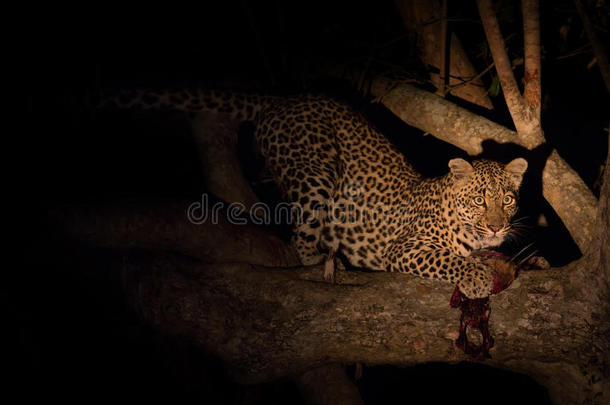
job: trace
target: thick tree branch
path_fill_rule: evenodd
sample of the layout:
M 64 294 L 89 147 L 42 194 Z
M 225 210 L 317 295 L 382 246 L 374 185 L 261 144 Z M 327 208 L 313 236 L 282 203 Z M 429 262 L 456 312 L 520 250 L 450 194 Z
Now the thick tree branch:
M 193 136 L 198 147 L 201 159 L 202 169 L 207 190 L 212 194 L 227 202 L 240 202 L 246 210 L 259 201 L 244 177 L 243 172 L 237 160 L 237 137 L 239 122 L 228 115 L 208 112 L 200 112 L 191 122 Z
M 610 196 L 610 136 L 609 134 L 608 151 L 603 178 L 602 187 L 600 191 L 600 197 L 597 221 L 595 228 L 600 231 L 593 240 L 588 256 L 590 260 L 589 268 L 599 269 L 599 274 L 604 280 L 600 283 L 610 287 L 610 198 L 604 198 L 604 196 Z M 610 361 L 610 351 L 608 354 Z M 610 290 L 608 294 L 610 297 Z
M 146 257 L 129 256 L 123 269 L 127 294 L 143 318 L 163 331 L 188 336 L 223 360 L 238 381 L 245 383 L 258 383 L 301 373 L 324 364 L 339 362 L 352 363 L 411 365 L 432 361 L 455 362 L 465 359 L 464 354 L 452 344 L 458 333 L 459 313 L 447 305 L 454 286 L 400 274 L 384 273 L 338 272 L 338 285 L 322 283 L 322 267 L 276 270 L 243 264 L 200 265 L 165 256 L 152 258 Z M 491 329 L 497 341 L 489 364 L 526 373 L 547 386 L 558 403 L 581 402 L 591 387 L 579 368 L 586 367 L 588 374 L 596 372 L 586 364 L 592 355 L 599 356 L 599 350 L 592 346 L 591 335 L 597 332 L 589 328 L 598 314 L 590 313 L 588 305 L 590 292 L 585 286 L 571 283 L 569 270 L 556 270 L 523 273 L 513 287 L 492 299 Z
M 525 68 L 523 97 L 533 114 L 532 118 L 540 123 L 541 99 L 541 60 L 540 29 L 539 0 L 522 0 L 522 9 L 524 32 L 524 64 Z
M 243 225 L 237 226 L 228 222 L 224 212 L 217 212 L 217 221 L 214 217 L 213 211 L 204 202 L 184 202 L 160 205 L 138 203 L 134 204 L 59 207 L 50 211 L 49 220 L 55 227 L 75 238 L 84 242 L 111 248 L 142 248 L 160 251 L 178 251 L 208 263 L 227 262 L 238 262 L 277 267 L 292 267 L 300 263 L 292 249 L 280 239 L 269 234 L 259 227 Z M 189 220 L 189 216 L 196 221 Z
M 338 404 L 347 405 L 364 405 L 357 388 L 347 377 L 344 368 L 338 364 L 329 364 L 302 373 L 297 379 L 297 384 L 306 402 L 306 403 L 318 405 L 334 405 Z
M 602 198 L 600 201 L 600 207 L 598 213 L 598 229 L 600 229 L 599 239 L 596 243 L 599 248 L 594 250 L 599 253 L 599 257 L 594 267 L 601 267 L 604 271 L 607 284 L 610 286 L 610 230 L 610 203 L 610 197 L 608 198 Z M 610 136 L 609 134 L 608 145 L 608 153 L 605 168 L 603 184 L 600 193 L 601 196 L 610 196 L 610 168 Z M 609 232 L 604 232 L 605 229 Z
M 431 134 L 444 141 L 450 143 L 472 155 L 480 154 L 483 150 L 482 144 L 485 140 L 490 139 L 500 143 L 519 143 L 516 132 L 473 113 L 429 92 L 407 84 L 398 84 L 392 79 L 379 76 L 373 79 L 370 88 L 371 95 L 375 97 L 403 121 L 414 127 Z
M 589 252 L 593 238 L 597 233 L 599 229 L 595 226 L 596 222 L 598 201 L 581 178 L 567 163 L 559 154 L 557 150 L 553 150 L 547 159 L 542 174 L 542 190 L 544 198 L 549 202 L 568 230 L 583 254 Z
M 540 120 L 540 103 L 526 103 L 520 92 L 518 85 L 515 79 L 504 41 L 492 4 L 492 0 L 477 0 L 479 11 L 489 46 L 495 63 L 496 69 L 507 105 L 522 145 L 530 149 L 534 148 L 544 142 Z M 528 27 L 535 30 L 525 34 L 526 43 L 538 44 L 537 48 L 528 50 L 526 56 L 530 56 L 530 68 L 535 69 L 536 66 L 532 64 L 534 58 L 533 54 L 539 47 L 539 26 L 532 21 L 531 17 L 527 17 Z M 540 97 L 536 90 L 534 82 L 531 89 L 533 100 Z M 533 13 L 538 8 L 532 4 L 534 0 L 525 2 Z M 538 80 L 540 72 L 538 68 Z
M 442 0 L 441 22 L 440 31 L 440 63 L 439 86 L 436 93 L 444 97 L 445 93 L 445 88 L 447 84 L 447 47 L 448 43 L 447 38 L 447 29 L 448 24 L 447 17 L 448 19 L 447 10 L 447 0 Z
M 512 71 L 511 63 L 509 58 L 495 13 L 493 9 L 493 5 L 491 0 L 477 0 L 477 4 L 491 53 L 493 57 L 500 82 L 502 86 L 508 107 L 514 122 L 517 123 L 520 117 L 515 117 L 515 113 L 522 109 L 522 103 L 520 91 Z
M 581 0 L 574 0 L 574 3 L 578 12 L 586 32 L 587 36 L 593 47 L 593 48 L 601 74 L 608 92 L 610 94 L 610 62 L 605 49 L 602 43 L 598 38 L 586 12 Z
M 450 94 L 470 102 L 489 109 L 493 109 L 493 105 L 481 80 L 462 46 L 459 38 L 453 32 L 449 36 L 449 53 L 441 51 L 441 40 L 442 36 L 440 22 L 442 17 L 440 11 L 440 2 L 427 0 L 394 0 L 395 4 L 406 28 L 411 32 L 418 33 L 418 49 L 421 60 L 426 64 L 442 71 L 444 63 L 440 55 L 449 55 L 448 89 Z M 443 87 L 441 76 L 437 73 L 431 73 L 430 77 L 434 85 L 439 89 Z

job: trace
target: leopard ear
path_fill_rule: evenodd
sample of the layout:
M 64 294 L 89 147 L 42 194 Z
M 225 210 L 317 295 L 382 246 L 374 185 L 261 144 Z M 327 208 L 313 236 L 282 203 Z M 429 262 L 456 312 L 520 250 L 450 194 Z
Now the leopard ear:
M 523 174 L 524 174 L 528 166 L 528 164 L 526 160 L 522 158 L 517 158 L 505 165 L 505 170 L 510 176 L 514 183 L 516 187 L 519 187 L 521 183 L 523 178 Z
M 461 158 L 457 158 L 449 161 L 448 165 L 452 174 L 457 183 L 461 183 L 467 181 L 473 176 L 474 170 L 470 163 Z

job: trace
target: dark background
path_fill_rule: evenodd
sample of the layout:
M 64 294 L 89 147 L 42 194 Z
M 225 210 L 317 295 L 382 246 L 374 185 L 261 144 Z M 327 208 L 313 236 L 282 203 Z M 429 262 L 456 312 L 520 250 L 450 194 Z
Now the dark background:
M 141 324 L 124 302 L 116 269 L 119 253 L 81 244 L 46 226 L 45 216 L 49 206 L 111 202 L 198 200 L 205 190 L 188 124 L 175 114 L 95 111 L 91 107 L 100 88 L 171 87 L 229 88 L 274 94 L 323 93 L 342 98 L 361 111 L 402 149 L 420 170 L 430 176 L 444 173 L 447 160 L 464 153 L 404 124 L 381 106 L 369 104 L 366 95 L 357 94 L 344 82 L 326 77 L 323 69 L 336 64 L 360 66 L 369 58 L 374 69 L 400 66 L 426 89 L 426 69 L 417 58 L 413 35 L 407 34 L 391 1 L 352 2 L 293 2 L 249 0 L 179 6 L 88 4 L 87 8 L 56 6 L 8 13 L 19 22 L 11 40 L 15 55 L 9 63 L 16 73 L 6 79 L 18 88 L 16 102 L 21 123 L 16 138 L 19 159 L 8 175 L 17 187 L 14 210 L 8 211 L 7 222 L 16 226 L 11 238 L 19 265 L 5 269 L 0 287 L 0 300 L 5 327 L 0 342 L 5 387 L 25 399 L 56 398 L 67 402 L 124 400 L 142 402 L 259 403 L 300 401 L 296 388 L 288 381 L 248 388 L 237 385 L 226 376 L 220 364 L 186 341 L 160 334 Z M 597 67 L 586 68 L 593 57 L 591 51 L 561 59 L 587 42 L 571 1 L 542 2 L 543 64 L 543 124 L 548 142 L 576 169 L 596 194 L 599 190 L 598 179 L 607 149 L 608 97 Z M 367 367 L 358 385 L 367 403 L 409 402 L 415 396 L 433 403 L 443 401 L 484 403 L 545 402 L 545 390 L 526 377 L 478 365 L 423 365 L 415 368 Z M 451 24 L 480 71 L 491 62 L 485 50 L 484 37 L 474 2 L 450 2 L 449 14 L 469 21 Z M 551 227 L 531 230 L 540 249 L 556 266 L 567 263 L 580 255 L 564 229 L 543 204 L 531 203 L 546 213 Z M 519 2 L 498 2 L 503 35 L 514 33 L 508 45 L 511 58 L 522 55 Z M 495 110 L 487 111 L 452 100 L 505 126 L 513 127 L 501 94 L 493 99 Z M 273 191 L 259 186 L 263 198 L 274 199 Z M 259 163 L 244 158 L 245 169 L 259 168 Z M 560 37 L 561 26 L 569 27 L 567 38 Z M 607 23 L 600 33 L 607 39 Z M 482 77 L 490 86 L 492 75 Z M 242 128 L 245 137 L 251 128 Z

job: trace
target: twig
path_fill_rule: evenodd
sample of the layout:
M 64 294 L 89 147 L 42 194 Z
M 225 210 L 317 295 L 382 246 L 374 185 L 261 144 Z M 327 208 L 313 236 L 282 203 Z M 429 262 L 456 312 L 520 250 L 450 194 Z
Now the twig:
M 254 34 L 255 39 L 259 53 L 261 59 L 266 70 L 272 87 L 275 87 L 276 83 L 277 83 L 268 57 L 266 51 L 261 35 L 255 20 L 255 17 L 249 5 L 247 0 L 242 0 L 242 6 L 247 16 L 250 27 Z
M 448 93 L 458 88 L 466 85 L 470 83 L 479 79 L 496 65 L 492 62 L 490 65 L 478 74 L 470 79 L 463 81 L 463 82 L 453 86 L 448 86 L 444 94 L 446 95 Z
M 586 43 L 588 44 L 583 45 L 571 52 L 567 54 L 558 56 L 557 55 L 556 60 L 559 60 L 567 58 L 584 53 L 590 51 L 591 43 Z
M 447 66 L 448 59 L 447 56 L 448 50 L 447 43 L 448 45 L 447 34 L 447 0 L 442 0 L 442 9 L 441 11 L 442 15 L 440 31 L 440 37 L 441 41 L 440 46 L 440 71 L 439 80 L 440 82 L 439 87 L 436 93 L 444 97 L 446 93 L 447 71 L 448 71 Z
M 522 3 L 524 38 L 524 65 L 525 65 L 523 98 L 530 110 L 530 119 L 535 119 L 540 121 L 541 99 L 541 58 L 539 4 L 539 0 L 523 0 Z
M 505 97 L 507 105 L 511 114 L 513 121 L 519 132 L 519 124 L 523 118 L 519 114 L 523 106 L 523 101 L 515 78 L 512 70 L 511 63 L 506 50 L 505 45 L 495 13 L 492 4 L 491 0 L 478 0 L 477 3 L 488 43 Z
M 480 20 L 465 18 L 451 18 L 449 17 L 445 19 L 449 22 L 466 22 L 470 23 L 481 24 Z M 425 22 L 420 25 L 423 27 L 437 23 L 442 20 L 442 16 L 441 18 L 435 18 Z
M 588 38 L 592 45 L 598 64 L 600 71 L 608 92 L 610 93 L 610 62 L 603 45 L 599 40 L 591 23 L 581 0 L 573 0 L 579 15 Z

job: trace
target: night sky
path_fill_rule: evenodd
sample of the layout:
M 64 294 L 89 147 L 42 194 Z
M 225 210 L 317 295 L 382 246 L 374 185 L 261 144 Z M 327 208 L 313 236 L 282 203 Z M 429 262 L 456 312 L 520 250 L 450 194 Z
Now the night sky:
M 244 0 L 184 6 L 130 6 L 88 5 L 87 9 L 52 7 L 32 13 L 21 10 L 20 27 L 30 37 L 20 36 L 11 44 L 16 56 L 10 63 L 16 70 L 17 103 L 21 124 L 17 138 L 19 164 L 11 174 L 18 189 L 15 212 L 8 221 L 16 225 L 13 241 L 22 264 L 15 269 L 5 269 L 0 295 L 5 331 L 0 339 L 2 366 L 11 378 L 2 382 L 24 398 L 59 398 L 68 402 L 128 400 L 140 402 L 267 403 L 275 401 L 299 401 L 298 392 L 288 381 L 247 389 L 228 380 L 218 362 L 187 342 L 162 335 L 141 324 L 125 303 L 117 273 L 117 254 L 66 238 L 44 224 L 47 209 L 58 205 L 114 202 L 196 200 L 205 190 L 188 123 L 173 114 L 95 111 L 92 107 L 101 88 L 213 88 L 246 90 L 281 95 L 309 92 L 327 94 L 349 102 L 395 142 L 420 171 L 432 175 L 443 174 L 448 159 L 465 154 L 401 122 L 381 105 L 373 104 L 346 83 L 324 74 L 324 69 L 336 64 L 358 66 L 371 59 L 374 69 L 399 65 L 425 89 L 426 68 L 417 58 L 412 35 L 407 34 L 391 1 L 351 2 L 293 2 Z M 543 68 L 543 124 L 548 142 L 579 172 L 587 184 L 598 194 L 598 174 L 606 155 L 609 99 L 597 67 L 586 68 L 593 57 L 591 50 L 569 57 L 564 57 L 587 43 L 571 1 L 542 2 Z M 544 390 L 526 377 L 470 365 L 456 366 L 429 365 L 413 369 L 367 368 L 359 386 L 367 403 L 392 403 L 392 398 L 404 398 L 405 387 L 422 396 L 432 380 L 442 380 L 448 389 L 427 399 L 433 402 L 449 399 L 473 379 L 485 387 L 479 403 L 505 389 L 502 401 L 522 401 L 521 394 L 544 401 Z M 492 61 L 483 52 L 484 32 L 478 21 L 475 2 L 449 2 L 449 14 L 466 21 L 451 24 L 480 71 Z M 546 212 L 552 228 L 532 231 L 539 245 L 555 265 L 565 264 L 580 254 L 547 207 L 535 207 Z M 515 33 L 508 45 L 512 59 L 522 52 L 521 23 L 518 2 L 500 2 L 503 34 Z M 501 94 L 493 99 L 495 110 L 486 111 L 459 100 L 451 100 L 506 126 L 513 127 Z M 251 174 L 261 167 L 245 150 L 242 163 Z M 278 197 L 268 187 L 256 189 L 270 200 Z M 559 35 L 562 25 L 570 28 L 565 40 Z M 482 79 L 489 86 L 493 78 L 488 73 Z M 242 130 L 245 137 L 252 130 L 246 126 Z

